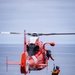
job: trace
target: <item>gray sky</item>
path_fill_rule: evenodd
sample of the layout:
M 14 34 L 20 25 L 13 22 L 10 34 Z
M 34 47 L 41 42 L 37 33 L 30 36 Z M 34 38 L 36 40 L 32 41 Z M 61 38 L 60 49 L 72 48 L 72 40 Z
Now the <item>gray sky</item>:
M 0 0 L 0 31 L 12 31 L 23 32 L 25 30 L 28 32 L 39 32 L 37 33 L 41 32 L 45 33 L 62 32 L 75 32 L 75 1 L 73 0 Z M 45 42 L 48 41 L 55 41 L 55 43 L 75 43 L 75 36 L 46 36 L 42 37 L 40 37 L 41 40 Z M 0 43 L 23 43 L 23 35 L 0 35 Z M 29 37 L 26 38 L 29 39 Z

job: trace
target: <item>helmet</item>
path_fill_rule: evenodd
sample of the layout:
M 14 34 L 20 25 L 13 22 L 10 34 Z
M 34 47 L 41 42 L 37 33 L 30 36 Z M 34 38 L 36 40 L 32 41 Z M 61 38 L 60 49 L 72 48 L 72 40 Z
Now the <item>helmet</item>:
M 59 66 L 56 66 L 56 69 L 59 69 Z

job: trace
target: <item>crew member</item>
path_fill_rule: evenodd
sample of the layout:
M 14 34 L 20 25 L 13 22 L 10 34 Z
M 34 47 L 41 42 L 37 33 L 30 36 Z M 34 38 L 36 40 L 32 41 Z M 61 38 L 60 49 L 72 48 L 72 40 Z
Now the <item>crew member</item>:
M 59 66 L 58 67 L 57 65 L 55 70 L 53 70 L 52 75 L 58 75 L 60 71 Z
M 49 50 L 47 50 L 47 55 L 48 59 L 51 58 L 54 62 L 54 59 L 51 54 L 51 51 Z
M 43 48 L 46 52 L 46 56 L 49 58 L 47 59 L 51 58 L 54 62 L 54 59 L 51 54 L 51 50 L 47 50 L 45 47 L 46 44 L 50 44 L 51 46 L 55 46 L 55 43 L 53 42 L 46 42 L 45 44 L 44 42 Z

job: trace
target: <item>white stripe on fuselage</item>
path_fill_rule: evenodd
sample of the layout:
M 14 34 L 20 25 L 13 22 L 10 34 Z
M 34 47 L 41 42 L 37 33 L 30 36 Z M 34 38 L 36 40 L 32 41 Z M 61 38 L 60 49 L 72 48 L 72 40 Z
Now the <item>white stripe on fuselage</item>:
M 35 63 L 36 65 L 37 63 L 37 58 L 33 55 L 32 57 Z

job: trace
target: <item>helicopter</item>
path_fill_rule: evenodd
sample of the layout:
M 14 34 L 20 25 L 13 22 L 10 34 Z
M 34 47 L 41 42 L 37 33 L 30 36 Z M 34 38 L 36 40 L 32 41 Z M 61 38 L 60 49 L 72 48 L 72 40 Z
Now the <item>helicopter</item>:
M 42 41 L 39 41 L 39 36 L 43 36 L 56 35 L 75 35 L 75 33 L 46 33 L 48 34 L 40 33 L 26 33 L 25 29 L 24 32 L 25 33 L 11 32 L 0 32 L 0 34 L 15 34 L 13 35 L 18 34 L 24 34 L 24 51 L 21 56 L 21 61 L 19 62 L 10 62 L 8 61 L 8 57 L 6 57 L 6 63 L 7 67 L 9 65 L 20 65 L 20 72 L 25 75 L 31 72 L 32 71 L 39 71 L 43 69 L 48 66 L 48 61 L 50 57 L 54 62 L 54 59 L 51 54 L 51 51 L 46 49 L 45 47 L 47 43 L 48 44 L 51 46 L 55 46 L 55 43 L 53 42 L 47 42 L 43 43 Z M 26 35 L 31 36 L 29 41 L 27 43 L 26 39 Z

